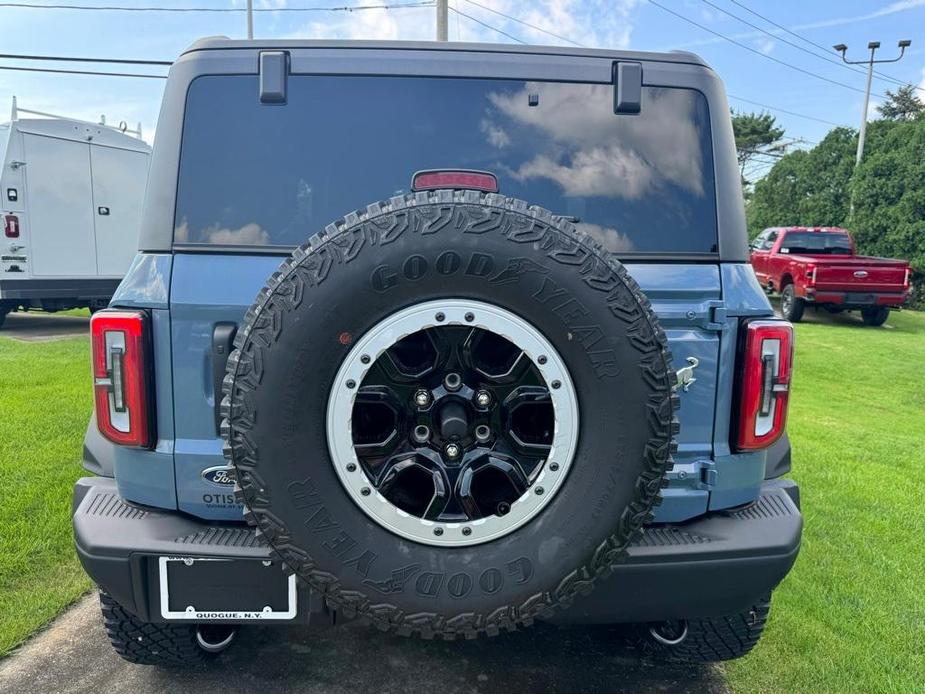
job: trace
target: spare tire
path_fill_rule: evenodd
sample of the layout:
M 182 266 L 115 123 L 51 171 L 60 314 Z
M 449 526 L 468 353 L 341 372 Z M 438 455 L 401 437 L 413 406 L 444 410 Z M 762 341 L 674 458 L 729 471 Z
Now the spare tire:
M 671 461 L 677 432 L 675 382 L 665 337 L 647 300 L 621 264 L 568 222 L 525 202 L 494 194 L 441 190 L 392 198 L 340 219 L 294 252 L 268 280 L 237 333 L 224 384 L 222 433 L 248 519 L 286 566 L 348 616 L 362 616 L 384 630 L 428 638 L 491 635 L 547 616 L 608 574 L 649 519 Z

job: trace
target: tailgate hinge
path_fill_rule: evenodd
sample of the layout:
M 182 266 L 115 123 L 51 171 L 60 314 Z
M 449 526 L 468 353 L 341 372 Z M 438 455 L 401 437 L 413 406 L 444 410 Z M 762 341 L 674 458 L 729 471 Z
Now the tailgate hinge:
M 727 316 L 727 310 L 723 301 L 719 300 L 711 300 L 706 302 L 707 316 L 704 327 L 708 330 L 722 331 L 725 327 Z
M 701 488 L 710 489 L 716 485 L 717 479 L 717 470 L 715 462 L 711 460 L 701 460 L 696 462 L 699 469 Z

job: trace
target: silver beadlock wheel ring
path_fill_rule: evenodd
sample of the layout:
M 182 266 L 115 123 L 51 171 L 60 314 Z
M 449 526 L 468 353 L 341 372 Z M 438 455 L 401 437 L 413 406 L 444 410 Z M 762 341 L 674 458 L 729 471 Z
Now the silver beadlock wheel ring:
M 332 461 L 339 479 L 355 503 L 379 525 L 404 538 L 433 546 L 471 546 L 503 537 L 530 521 L 551 501 L 563 484 L 573 461 L 577 445 L 579 416 L 576 392 L 566 365 L 552 345 L 536 328 L 520 317 L 500 307 L 473 300 L 449 299 L 416 304 L 390 315 L 365 333 L 353 346 L 339 369 L 329 395 L 326 422 L 327 438 Z M 354 408 L 367 376 L 387 351 L 409 335 L 448 327 L 457 326 L 485 331 L 508 341 L 521 351 L 517 359 L 526 358 L 544 384 L 553 408 L 554 424 L 544 459 L 529 475 L 527 488 L 502 515 L 492 514 L 477 518 L 451 521 L 421 517 L 400 508 L 380 492 L 357 454 L 354 436 Z M 470 384 L 458 384 L 450 372 L 443 393 L 468 393 Z M 429 397 L 421 396 L 418 406 L 431 405 Z M 484 442 L 484 430 L 479 430 L 478 436 L 479 446 Z M 412 401 L 401 404 L 405 407 L 416 407 Z M 417 440 L 425 433 L 416 427 Z M 472 399 L 478 403 L 478 393 Z M 451 420 L 446 426 L 456 426 Z

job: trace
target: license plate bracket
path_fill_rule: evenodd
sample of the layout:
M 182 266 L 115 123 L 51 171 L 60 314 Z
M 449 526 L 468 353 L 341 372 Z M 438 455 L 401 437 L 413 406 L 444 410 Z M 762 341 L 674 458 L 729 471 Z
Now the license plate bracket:
M 158 568 L 161 617 L 167 620 L 223 621 L 290 620 L 295 618 L 297 611 L 297 592 L 295 575 L 285 575 L 277 563 L 246 559 L 230 559 L 172 556 L 158 557 Z

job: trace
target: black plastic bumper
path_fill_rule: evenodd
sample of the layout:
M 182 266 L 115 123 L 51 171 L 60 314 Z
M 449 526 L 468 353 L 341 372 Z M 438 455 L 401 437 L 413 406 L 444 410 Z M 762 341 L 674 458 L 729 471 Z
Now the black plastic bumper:
M 628 559 L 588 595 L 557 615 L 555 621 L 565 623 L 607 623 L 649 621 L 730 614 L 748 609 L 755 600 L 769 594 L 790 570 L 798 554 L 802 525 L 797 484 L 780 479 L 766 483 L 756 503 L 740 510 L 716 512 L 686 523 L 657 525 L 647 528 L 643 536 L 630 547 Z M 78 555 L 89 576 L 127 609 L 146 621 L 160 621 L 157 558 L 163 556 L 205 557 L 250 560 L 269 560 L 269 550 L 260 544 L 251 528 L 237 524 L 211 524 L 177 513 L 141 508 L 125 503 L 119 496 L 112 478 L 82 478 L 75 487 L 73 522 Z M 307 588 L 299 588 L 298 622 L 306 622 L 311 614 L 323 609 Z M 226 586 L 215 585 L 216 590 L 237 588 L 235 571 L 229 567 Z

